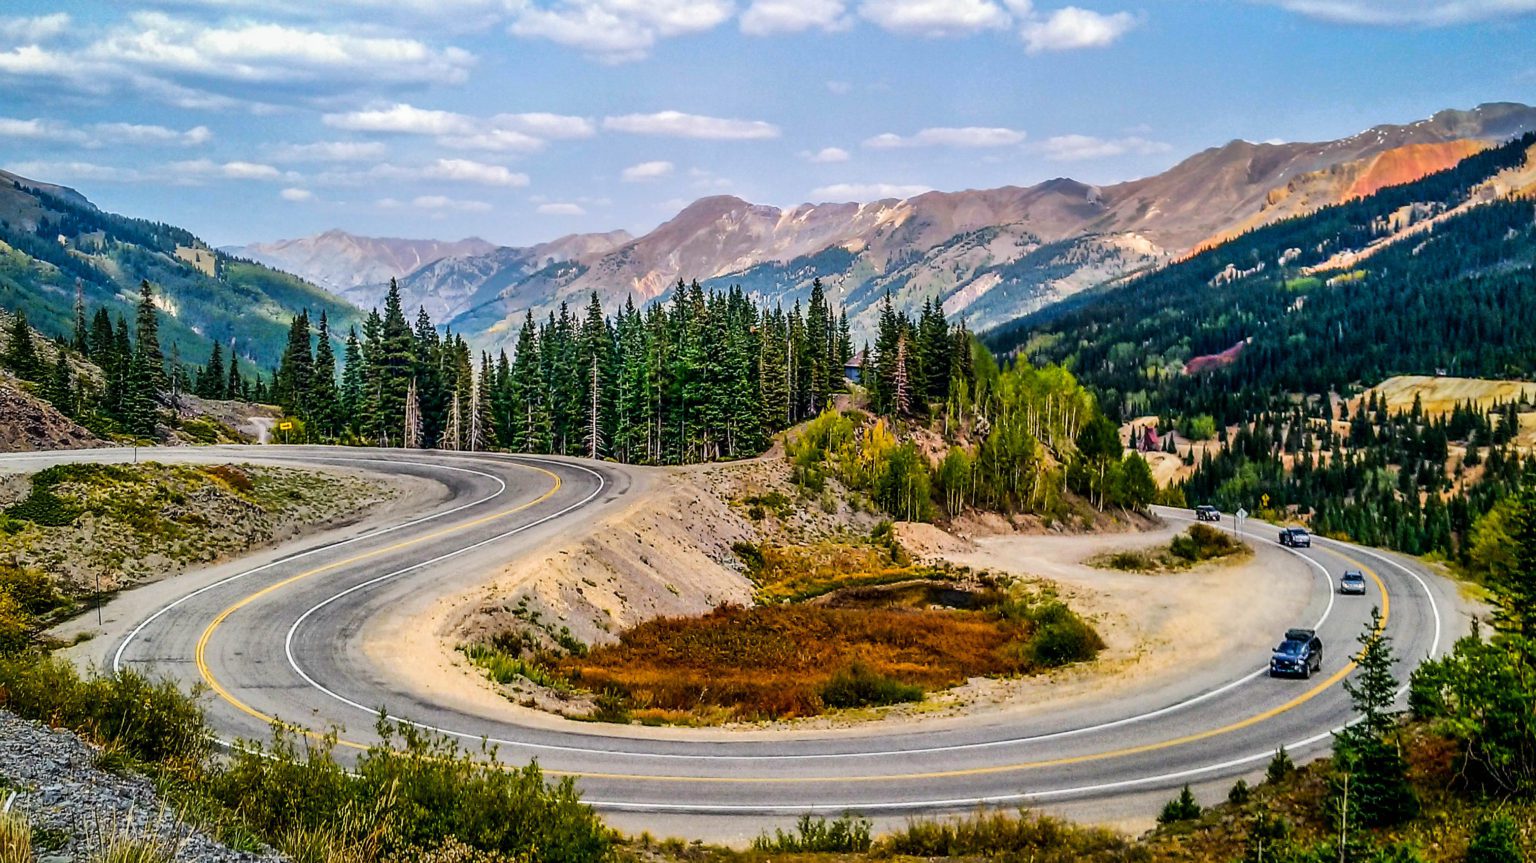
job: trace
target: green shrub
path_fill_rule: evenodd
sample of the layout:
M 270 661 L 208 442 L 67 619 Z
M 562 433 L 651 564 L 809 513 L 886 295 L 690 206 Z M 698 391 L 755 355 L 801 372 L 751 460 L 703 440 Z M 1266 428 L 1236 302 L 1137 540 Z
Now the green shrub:
M 871 706 L 884 706 L 900 703 L 921 701 L 923 697 L 922 687 L 879 674 L 863 663 L 855 662 L 848 667 L 839 671 L 821 687 L 820 696 L 826 706 L 840 709 Z
M 1051 817 L 1035 815 L 1021 810 L 1017 813 L 983 812 L 962 820 L 952 821 L 921 820 L 910 822 L 906 827 L 883 838 L 874 849 L 879 856 L 899 855 L 923 858 L 950 857 L 998 857 L 1035 863 L 1075 863 L 1088 859 L 1134 859 L 1132 842 L 1111 830 L 1082 827 Z
M 334 736 L 305 740 L 301 748 L 292 735 L 277 729 L 271 746 L 243 750 L 210 782 L 215 795 L 265 837 L 286 837 L 298 848 L 312 848 L 316 840 L 305 831 L 328 831 L 338 847 L 377 845 L 379 859 L 395 859 L 438 848 L 454 838 L 468 848 L 529 862 L 596 863 L 612 858 L 614 836 L 583 803 L 571 779 L 548 785 L 536 764 L 517 769 L 493 763 L 494 749 L 472 754 L 445 738 L 381 721 L 377 729 L 384 742 L 363 754 L 350 774 L 333 759 Z
M 764 555 L 760 547 L 756 544 L 744 541 L 737 541 L 732 546 L 732 550 L 745 565 L 748 575 L 754 577 L 763 570 L 765 563 Z
M 1504 814 L 1479 822 L 1466 851 L 1465 863 L 1522 863 L 1526 858 L 1520 847 L 1519 830 L 1514 820 Z
M 1251 791 L 1246 781 L 1242 779 L 1238 779 L 1229 791 L 1228 796 L 1228 801 L 1235 805 L 1241 805 L 1247 803 L 1251 796 Z
M 1284 747 L 1280 747 L 1270 761 L 1266 769 L 1266 782 L 1271 783 L 1281 782 L 1295 771 L 1295 766 Z
M 211 750 L 202 708 L 195 697 L 182 693 L 170 679 L 154 681 L 128 668 L 115 674 L 83 679 L 69 662 L 54 657 L 24 657 L 0 660 L 0 704 L 21 716 L 68 728 L 144 762 L 189 765 L 201 764 Z
M 1036 628 L 1026 645 L 1027 658 L 1037 667 L 1050 668 L 1093 659 L 1104 646 L 1102 639 L 1092 627 L 1063 603 L 1051 599 L 1032 610 L 1030 616 Z
M 1194 798 L 1189 786 L 1185 785 L 1178 796 L 1166 803 L 1157 818 L 1159 824 L 1167 825 L 1197 819 L 1202 813 L 1202 808 Z
M 9 563 L 0 563 L 0 593 L 9 595 L 26 614 L 37 618 L 67 604 L 67 600 L 62 596 L 50 578 L 38 570 L 22 568 Z
M 793 832 L 778 830 L 771 837 L 765 832 L 752 841 L 752 849 L 759 852 L 778 853 L 864 853 L 872 846 L 869 820 L 849 815 L 842 816 L 832 821 L 820 816 L 801 815 Z

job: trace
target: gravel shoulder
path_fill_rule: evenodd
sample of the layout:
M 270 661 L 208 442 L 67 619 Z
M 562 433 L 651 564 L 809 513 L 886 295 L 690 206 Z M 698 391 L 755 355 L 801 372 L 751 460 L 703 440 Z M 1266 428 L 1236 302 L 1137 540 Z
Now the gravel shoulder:
M 279 860 L 276 855 L 261 855 L 231 850 L 182 820 L 159 798 L 149 779 L 136 775 L 121 775 L 98 768 L 101 753 L 68 731 L 53 730 L 0 709 L 0 806 L 14 793 L 10 808 L 26 817 L 32 827 L 35 842 L 45 845 L 40 860 L 69 861 L 91 859 L 104 838 L 129 837 L 156 840 L 159 846 L 175 849 L 175 860 L 199 863 L 253 863 Z

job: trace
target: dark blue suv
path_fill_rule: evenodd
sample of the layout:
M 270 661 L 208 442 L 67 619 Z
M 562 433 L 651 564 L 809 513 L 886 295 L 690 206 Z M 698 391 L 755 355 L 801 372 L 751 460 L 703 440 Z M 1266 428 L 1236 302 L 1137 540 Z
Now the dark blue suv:
M 1291 629 L 1286 632 L 1284 640 L 1274 649 L 1269 668 L 1270 676 L 1298 676 L 1308 679 L 1314 671 L 1321 671 L 1323 656 L 1323 645 L 1313 629 Z

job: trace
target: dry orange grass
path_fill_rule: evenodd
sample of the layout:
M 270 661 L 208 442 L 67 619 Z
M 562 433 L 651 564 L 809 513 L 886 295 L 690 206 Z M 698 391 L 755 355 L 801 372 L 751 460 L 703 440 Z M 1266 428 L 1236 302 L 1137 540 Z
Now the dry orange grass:
M 774 605 L 749 608 L 723 606 L 702 617 L 654 619 L 622 634 L 619 644 L 596 648 L 588 656 L 563 659 L 558 669 L 584 688 L 597 692 L 615 689 L 623 693 L 635 711 L 650 711 L 669 717 L 678 712 L 740 720 L 775 719 L 814 715 L 823 712 L 820 691 L 832 676 L 858 662 L 882 675 L 932 691 L 958 685 L 970 677 L 1011 675 L 1027 671 L 1030 664 L 1022 647 L 1033 630 L 1028 622 L 1007 620 L 994 613 L 946 610 L 845 608 L 805 605 Z

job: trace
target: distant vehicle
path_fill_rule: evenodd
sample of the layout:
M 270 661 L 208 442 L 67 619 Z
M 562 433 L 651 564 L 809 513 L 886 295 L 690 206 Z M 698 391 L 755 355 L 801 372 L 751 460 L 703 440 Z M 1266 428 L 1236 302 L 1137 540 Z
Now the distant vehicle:
M 1212 521 L 1219 522 L 1221 519 L 1221 513 L 1214 506 L 1208 505 L 1200 505 L 1195 508 L 1195 512 L 1197 520 L 1202 521 Z
M 1282 528 L 1279 533 L 1279 544 L 1295 548 L 1311 546 L 1311 536 L 1303 527 Z
M 1323 657 L 1323 645 L 1313 629 L 1287 629 L 1284 640 L 1274 649 L 1268 670 L 1271 677 L 1284 675 L 1297 676 L 1307 679 L 1315 672 L 1321 672 Z
M 1366 591 L 1366 581 L 1363 573 L 1356 570 L 1345 571 L 1339 582 L 1339 593 L 1364 595 Z

